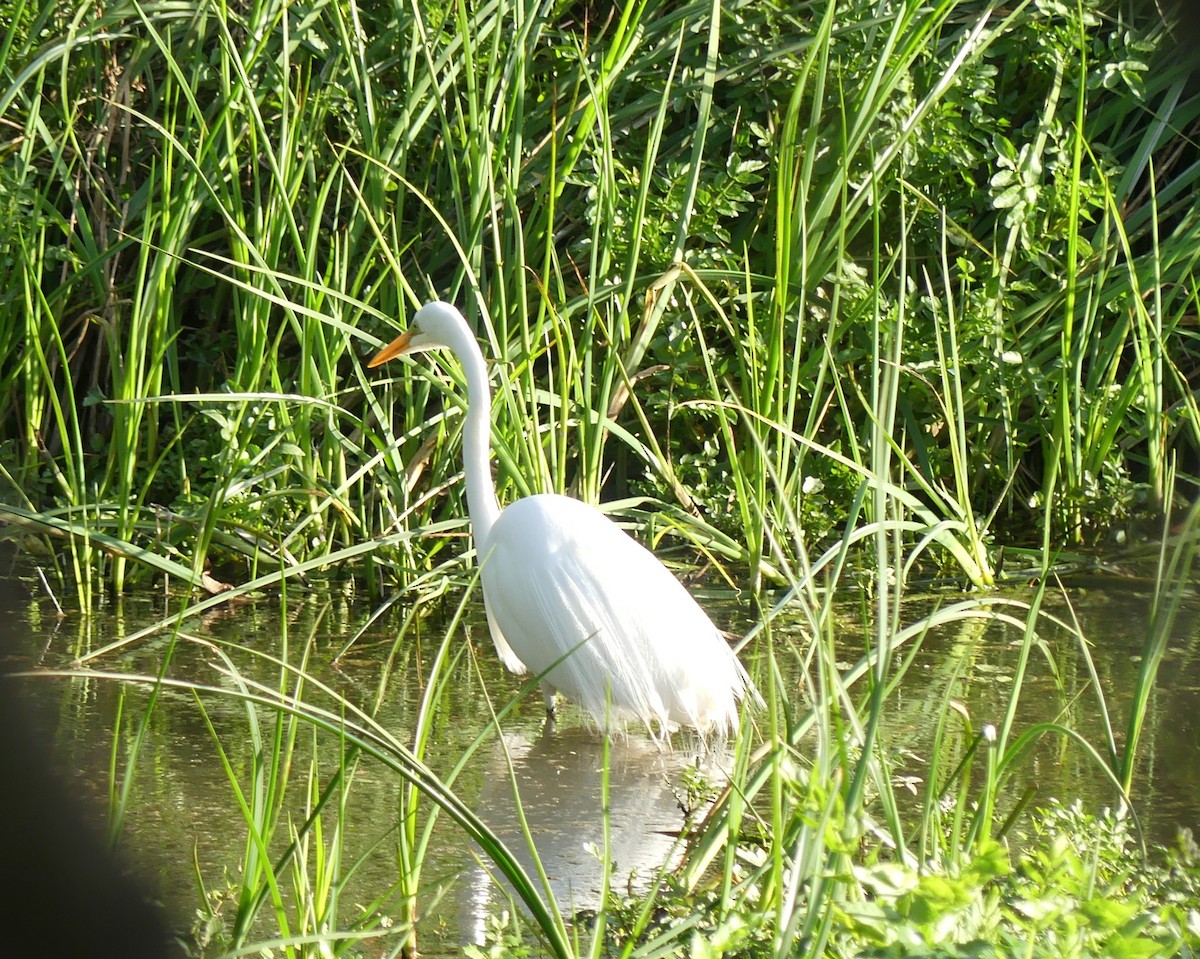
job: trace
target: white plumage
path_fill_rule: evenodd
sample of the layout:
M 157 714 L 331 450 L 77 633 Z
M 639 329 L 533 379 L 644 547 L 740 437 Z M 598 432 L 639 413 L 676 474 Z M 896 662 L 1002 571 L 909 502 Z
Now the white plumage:
M 609 719 L 633 719 L 663 731 L 682 725 L 717 734 L 737 730 L 739 701 L 748 694 L 761 703 L 740 663 L 704 611 L 659 560 L 595 508 L 566 496 L 543 494 L 523 498 L 500 511 L 490 476 L 490 392 L 482 352 L 464 319 L 453 305 L 433 301 L 417 311 L 408 330 L 376 355 L 368 365 L 374 367 L 397 355 L 442 347 L 451 349 L 462 363 L 468 390 L 468 410 L 462 438 L 469 515 L 481 569 L 484 598 L 493 639 L 503 663 L 511 670 L 540 676 L 550 715 L 556 690 L 584 707 L 599 725 L 610 726 Z

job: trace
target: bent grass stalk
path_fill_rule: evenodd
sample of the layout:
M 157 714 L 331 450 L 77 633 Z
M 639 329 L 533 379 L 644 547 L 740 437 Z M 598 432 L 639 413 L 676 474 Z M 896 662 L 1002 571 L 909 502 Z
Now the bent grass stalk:
M 199 644 L 217 657 L 212 666 L 224 683 L 220 685 L 163 677 L 160 686 L 189 693 L 205 721 L 247 828 L 244 870 L 233 934 L 236 942 L 247 943 L 262 904 L 269 904 L 285 943 L 298 943 L 305 920 L 303 911 L 294 923 L 289 919 L 280 881 L 303 847 L 302 838 L 320 826 L 320 814 L 334 796 L 351 787 L 353 767 L 365 757 L 380 763 L 448 815 L 480 847 L 527 908 L 554 956 L 574 955 L 548 889 L 531 880 L 514 857 L 460 797 L 409 748 L 370 716 L 306 672 L 309 643 L 299 665 L 260 650 L 250 652 L 255 659 L 278 668 L 281 686 L 260 683 L 239 669 L 231 656 L 249 652 L 179 632 L 179 641 Z M 343 758 L 302 825 L 289 835 L 290 841 L 281 855 L 271 853 L 272 839 L 281 825 L 289 766 L 301 724 L 333 737 Z M 242 704 L 256 760 L 245 783 L 213 722 L 204 701 L 230 698 Z M 138 685 L 155 685 L 157 677 L 91 669 L 46 671 L 41 676 L 80 677 Z M 399 823 L 401 833 L 413 828 L 414 805 L 403 806 Z M 415 857 L 404 866 L 419 868 L 429 826 L 424 840 L 407 848 Z M 458 762 L 454 776 L 488 734 L 486 730 Z M 398 887 L 405 901 L 415 891 L 402 880 Z M 316 694 L 328 699 L 332 706 L 323 708 L 310 700 Z M 259 711 L 276 719 L 265 727 Z M 329 877 L 317 884 L 329 887 Z M 394 934 L 408 936 L 408 928 Z M 307 899 L 300 909 L 313 906 Z
M 1120 754 L 1120 765 L 1114 770 L 1119 776 L 1122 791 L 1127 794 L 1132 791 L 1136 765 L 1140 757 L 1139 746 L 1149 704 L 1158 676 L 1159 668 L 1172 640 L 1172 631 L 1191 580 L 1197 551 L 1197 534 L 1200 503 L 1194 503 L 1188 510 L 1184 520 L 1176 532 L 1170 525 L 1171 512 L 1164 517 L 1153 598 L 1141 661 L 1128 718 L 1124 747 Z M 1174 473 L 1172 469 L 1166 475 L 1166 491 L 1172 502 L 1174 490 Z M 1102 698 L 1102 686 L 1096 685 L 1097 692 Z

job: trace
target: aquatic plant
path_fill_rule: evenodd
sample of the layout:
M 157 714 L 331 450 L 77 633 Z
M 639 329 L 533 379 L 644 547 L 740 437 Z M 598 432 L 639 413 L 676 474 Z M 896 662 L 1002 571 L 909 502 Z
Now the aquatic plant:
M 347 953 L 369 935 L 402 952 L 439 884 L 424 867 L 434 824 L 450 820 L 509 881 L 529 918 L 497 924 L 496 954 L 520 954 L 531 931 L 542 954 L 809 954 L 1004 945 L 1045 932 L 1063 952 L 1195 949 L 1195 928 L 1172 897 L 1195 895 L 1195 861 L 1185 847 L 1170 875 L 1137 858 L 1138 757 L 1158 671 L 1193 569 L 1192 459 L 1200 420 L 1194 397 L 1199 95 L 1173 50 L 1172 25 L 1121 3 L 849 1 L 838 5 L 630 0 L 608 14 L 579 3 L 403 4 L 141 3 L 15 5 L 0 45 L 0 113 L 10 134 L 0 155 L 0 515 L 6 534 L 37 542 L 86 613 L 104 598 L 164 579 L 170 610 L 150 626 L 117 636 L 80 635 L 61 674 L 126 690 L 114 723 L 109 802 L 114 841 L 128 820 L 146 745 L 179 700 L 203 723 L 242 827 L 239 871 L 227 887 L 204 876 L 194 949 L 207 955 L 269 947 L 289 955 Z M 451 371 L 420 367 L 393 378 L 367 374 L 361 361 L 433 295 L 457 302 L 494 358 L 496 479 L 502 502 L 539 490 L 605 500 L 668 562 L 703 566 L 716 582 L 749 587 L 761 609 L 755 677 L 770 708 L 736 739 L 729 786 L 691 835 L 687 861 L 640 898 L 607 898 L 589 924 L 573 924 L 547 887 L 478 821 L 462 779 L 477 742 L 431 764 L 435 719 L 458 701 L 447 675 L 469 648 L 452 622 L 421 669 L 418 717 L 404 735 L 377 723 L 371 707 L 314 675 L 315 638 L 272 652 L 192 632 L 194 618 L 269 590 L 296 597 L 329 585 L 406 603 L 384 683 L 418 658 L 422 601 L 472 585 L 460 503 L 461 388 Z M 1025 725 L 1027 671 L 1056 655 L 1041 642 L 1058 568 L 1090 565 L 1098 543 L 1152 569 L 1153 612 L 1129 710 L 1104 693 L 1082 632 L 1058 609 L 1105 728 L 1085 736 L 1067 701 L 1059 719 Z M 929 630 L 1016 629 L 1014 680 L 1002 715 L 978 718 L 944 690 L 928 720 L 936 739 L 914 801 L 900 795 L 884 717 Z M 1106 777 L 1129 817 L 1102 824 L 1081 810 L 1051 815 L 1027 851 L 1004 851 L 1034 799 L 1003 788 L 1042 743 L 1058 742 Z M 371 785 L 365 764 L 394 787 L 382 838 L 396 852 L 391 884 L 366 903 L 347 903 L 349 796 Z M 1038 582 L 1032 595 L 958 594 L 908 620 L 906 597 L 931 582 L 985 587 L 1003 580 Z M 842 663 L 837 597 L 861 595 L 861 660 Z M 798 636 L 776 629 L 784 613 L 801 617 Z M 799 688 L 784 682 L 783 658 L 806 678 Z M 1139 884 L 1128 908 L 1105 905 Z

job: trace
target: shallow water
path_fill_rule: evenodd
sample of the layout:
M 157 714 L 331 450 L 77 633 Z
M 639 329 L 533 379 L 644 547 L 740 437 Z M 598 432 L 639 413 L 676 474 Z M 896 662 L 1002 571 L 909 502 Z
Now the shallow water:
M 223 890 L 243 860 L 247 833 L 219 755 L 223 748 L 242 787 L 251 780 L 254 758 L 248 709 L 233 696 L 205 695 L 203 712 L 184 690 L 165 689 L 136 746 L 147 687 L 98 678 L 34 678 L 20 682 L 25 694 L 38 705 L 73 784 L 103 818 L 114 739 L 121 770 L 137 755 L 122 842 L 177 918 L 193 915 L 198 896 L 193 859 L 209 890 Z M 608 745 L 568 709 L 557 732 L 544 731 L 541 698 L 535 691 L 513 709 L 465 765 L 453 788 L 518 853 L 526 848 L 515 795 L 554 893 L 567 911 L 594 907 L 601 885 L 603 773 L 606 767 L 614 880 L 619 891 L 646 883 L 675 856 L 691 781 L 718 783 L 726 756 L 709 749 L 698 769 L 698 748 L 685 737 L 665 753 L 635 730 Z M 173 647 L 160 635 L 103 656 L 97 668 L 154 677 L 170 651 L 169 676 L 232 689 L 218 649 L 235 658 L 238 670 L 274 688 L 281 682 L 278 668 L 253 653 L 299 661 L 306 649 L 308 673 L 409 740 L 421 695 L 445 631 L 449 608 L 417 622 L 401 645 L 394 642 L 404 618 L 398 607 L 372 622 L 376 609 L 347 597 L 290 597 L 283 617 L 280 597 L 263 597 L 185 621 Z M 1021 630 L 969 621 L 932 632 L 918 646 L 908 678 L 891 698 L 882 742 L 894 762 L 896 788 L 919 795 L 926 772 L 925 753 L 945 700 L 958 701 L 973 730 L 1002 721 L 1013 687 Z M 1178 826 L 1195 827 L 1200 819 L 1197 717 L 1200 712 L 1200 658 L 1195 617 L 1184 611 L 1149 706 L 1133 800 L 1150 842 L 1171 843 Z M 27 568 L 4 578 L 0 595 L 0 666 L 27 669 L 52 666 L 108 644 L 180 608 L 182 596 L 133 596 L 89 616 L 60 619 Z M 506 893 L 455 825 L 442 816 L 423 866 L 422 948 L 426 955 L 479 939 L 489 916 L 509 906 Z M 498 666 L 479 610 L 472 607 L 453 637 L 449 682 L 433 721 L 428 763 L 443 775 L 523 683 Z M 1147 626 L 1147 595 L 1114 583 L 1046 601 L 1046 610 L 1067 621 L 1078 616 L 1106 693 L 1116 737 L 1121 741 Z M 400 785 L 394 774 L 362 760 L 346 793 L 343 861 L 361 860 L 341 894 L 344 918 L 394 884 Z M 1051 721 L 1073 727 L 1095 744 L 1103 743 L 1103 724 L 1076 639 L 1046 624 L 1028 666 L 1017 729 Z M 1085 752 L 1061 737 L 1047 736 L 1013 772 L 1006 788 L 1013 802 L 1030 790 L 1034 805 L 1079 799 L 1093 813 L 1118 800 Z M 296 740 L 289 810 L 302 819 L 306 771 L 315 763 L 325 777 L 337 765 L 338 745 L 330 735 L 315 741 L 306 730 Z M 798 703 L 807 703 L 803 635 L 781 618 L 774 627 L 775 649 Z M 844 660 L 850 665 L 866 643 L 856 603 L 844 609 Z M 737 633 L 753 624 L 744 605 L 707 599 L 714 620 Z M 901 618 L 910 623 L 955 596 L 915 600 Z M 749 648 L 743 657 L 754 674 L 765 650 Z M 262 709 L 254 716 L 268 735 L 273 719 Z M 519 857 L 532 876 L 536 866 L 527 850 Z

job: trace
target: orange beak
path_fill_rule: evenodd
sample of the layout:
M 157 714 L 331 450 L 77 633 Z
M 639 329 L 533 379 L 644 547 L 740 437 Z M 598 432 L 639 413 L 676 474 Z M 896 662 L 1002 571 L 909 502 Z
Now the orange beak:
M 379 351 L 367 364 L 368 368 L 374 368 L 404 353 L 408 350 L 413 333 L 411 329 L 403 333 Z

